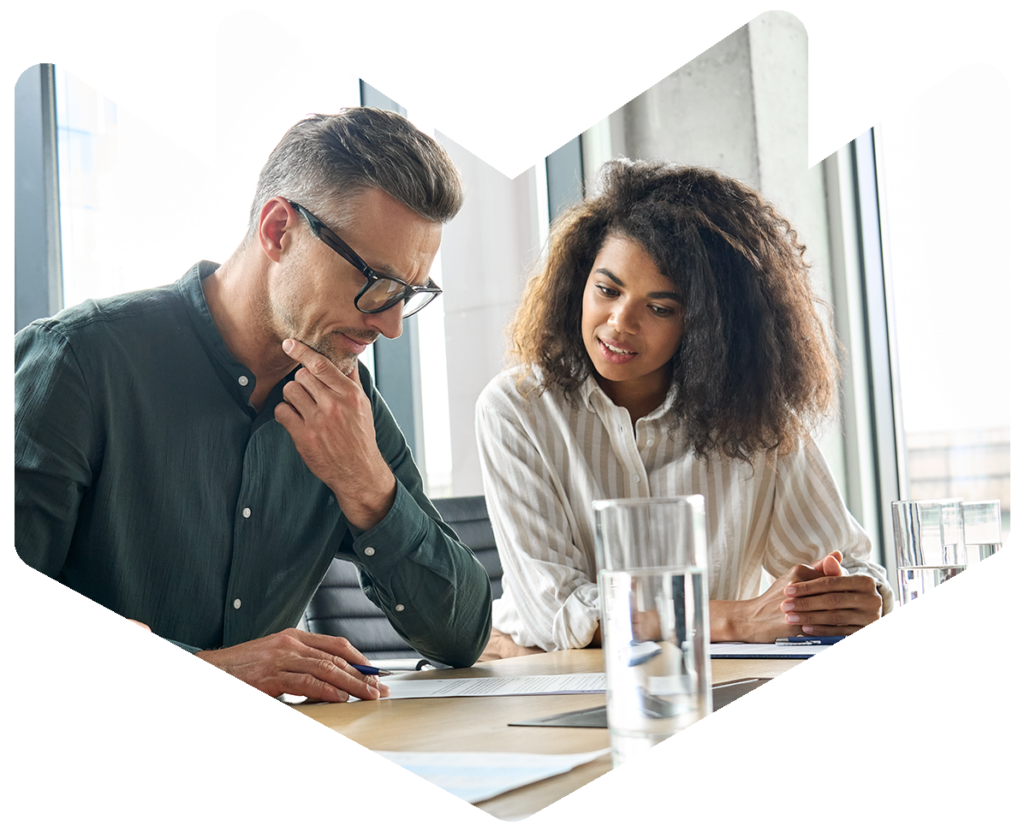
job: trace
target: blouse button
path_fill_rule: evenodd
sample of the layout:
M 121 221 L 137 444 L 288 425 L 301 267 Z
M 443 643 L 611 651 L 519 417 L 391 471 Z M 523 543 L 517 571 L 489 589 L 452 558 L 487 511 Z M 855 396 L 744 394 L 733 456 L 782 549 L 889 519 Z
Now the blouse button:
M 632 480 L 635 484 L 640 482 L 640 476 L 635 474 L 632 476 Z

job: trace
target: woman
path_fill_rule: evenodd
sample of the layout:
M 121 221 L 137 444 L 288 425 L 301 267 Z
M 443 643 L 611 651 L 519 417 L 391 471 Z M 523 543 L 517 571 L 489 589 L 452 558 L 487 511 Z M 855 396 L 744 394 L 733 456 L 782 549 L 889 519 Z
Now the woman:
M 591 502 L 603 498 L 703 494 L 706 500 L 712 640 L 769 642 L 786 635 L 846 635 L 875 620 L 893 604 L 883 568 L 867 561 L 870 540 L 847 511 L 810 431 L 834 410 L 837 369 L 828 331 L 818 317 L 802 247 L 792 227 L 755 190 L 708 169 L 621 160 L 603 166 L 596 194 L 566 211 L 551 233 L 547 261 L 529 282 L 512 326 L 511 368 L 490 382 L 477 403 L 477 430 L 487 502 L 504 568 L 503 597 L 494 602 L 494 634 L 485 658 L 600 644 L 599 610 Z M 763 567 L 776 581 L 758 597 Z

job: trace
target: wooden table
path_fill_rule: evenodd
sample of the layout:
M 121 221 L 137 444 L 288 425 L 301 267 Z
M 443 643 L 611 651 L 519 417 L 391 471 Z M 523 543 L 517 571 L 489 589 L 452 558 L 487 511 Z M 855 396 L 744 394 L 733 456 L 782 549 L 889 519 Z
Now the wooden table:
M 389 701 L 286 705 L 279 710 L 279 737 L 286 738 L 291 749 L 406 751 L 494 751 L 569 754 L 608 748 L 608 731 L 601 729 L 561 729 L 557 727 L 513 726 L 508 723 L 603 706 L 604 693 L 548 696 L 486 697 L 451 699 L 412 699 Z M 491 676 L 535 676 L 568 673 L 597 673 L 605 671 L 601 650 L 569 650 L 483 663 L 465 669 L 419 671 L 416 678 L 477 678 Z M 716 659 L 712 661 L 712 684 L 742 678 L 804 678 L 806 662 L 799 660 Z
M 1024 778 L 1019 771 L 886 771 L 892 757 L 884 751 L 873 755 L 865 771 L 848 772 L 849 756 L 843 752 L 772 753 L 768 764 L 786 771 L 765 771 L 765 757 L 754 757 L 749 771 L 613 772 L 607 755 L 563 775 L 472 806 L 181 806 L 136 806 L 0 807 L 0 819 L 238 819 L 296 821 L 553 819 L 622 820 L 711 817 L 753 820 L 885 817 L 921 815 L 965 817 L 1020 816 L 1024 811 Z M 409 751 L 526 751 L 546 753 L 584 752 L 608 747 L 606 730 L 508 726 L 508 721 L 593 707 L 604 702 L 603 694 L 503 697 L 282 705 L 279 724 L 297 751 L 200 752 L 4 752 L 0 767 L 31 768 L 132 769 L 136 771 L 198 769 L 287 769 L 315 771 L 367 766 L 366 749 Z M 424 676 L 440 677 L 514 675 L 600 671 L 600 651 L 574 651 L 484 663 L 465 670 L 429 671 Z M 712 675 L 715 683 L 743 677 L 801 676 L 806 663 L 780 660 L 713 660 Z M 800 730 L 800 714 L 779 714 L 785 722 Z M 847 692 L 820 690 L 821 695 L 853 694 L 857 685 L 845 685 Z

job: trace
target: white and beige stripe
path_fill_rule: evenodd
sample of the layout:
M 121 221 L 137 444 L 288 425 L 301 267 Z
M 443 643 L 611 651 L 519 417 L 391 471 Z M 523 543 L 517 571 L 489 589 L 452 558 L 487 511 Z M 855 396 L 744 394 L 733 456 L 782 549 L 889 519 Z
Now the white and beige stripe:
M 844 553 L 843 565 L 849 573 L 867 573 L 881 584 L 886 613 L 894 602 L 883 568 L 868 559 L 871 545 L 866 533 L 845 508 L 829 468 L 812 440 L 786 455 L 761 454 L 748 464 L 719 457 L 703 464 L 690 452 L 685 432 L 672 414 L 673 390 L 661 407 L 632 425 L 627 410 L 615 406 L 591 378 L 569 402 L 560 391 L 525 396 L 516 389 L 517 370 L 501 374 L 486 387 L 477 402 L 477 436 L 483 472 L 484 489 L 504 572 L 502 597 L 494 602 L 493 627 L 512 636 L 517 644 L 551 650 L 584 647 L 591 641 L 599 619 L 592 508 L 594 499 L 701 494 L 705 497 L 709 546 L 709 593 L 712 600 L 741 600 L 758 595 L 762 568 L 775 577 L 797 564 L 812 562 L 837 549 Z

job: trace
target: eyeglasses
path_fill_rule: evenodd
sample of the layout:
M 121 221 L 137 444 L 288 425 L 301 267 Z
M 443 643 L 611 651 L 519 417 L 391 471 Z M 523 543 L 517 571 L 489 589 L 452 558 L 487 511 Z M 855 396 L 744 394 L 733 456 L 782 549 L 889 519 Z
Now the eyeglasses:
M 289 204 L 305 219 L 314 235 L 361 272 L 367 280 L 354 299 L 357 310 L 367 314 L 380 313 L 400 303 L 404 303 L 402 317 L 407 318 L 420 311 L 443 291 L 428 277 L 426 285 L 414 286 L 398 278 L 380 276 L 349 246 L 320 220 L 302 206 L 289 200 Z

